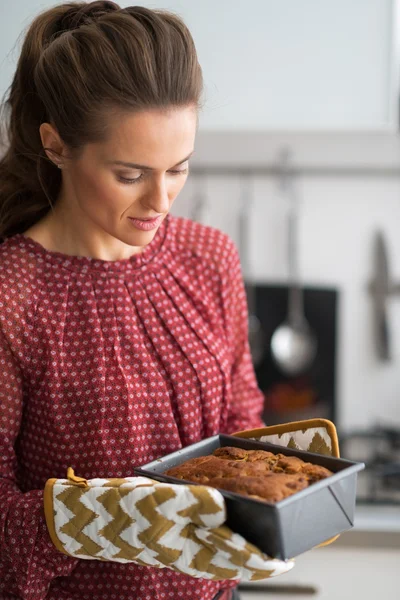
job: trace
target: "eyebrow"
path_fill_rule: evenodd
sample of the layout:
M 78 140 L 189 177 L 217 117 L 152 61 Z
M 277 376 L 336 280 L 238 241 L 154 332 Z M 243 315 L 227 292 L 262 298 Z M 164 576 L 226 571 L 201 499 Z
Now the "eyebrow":
M 134 163 L 122 161 L 111 161 L 111 164 L 123 166 L 134 169 L 139 169 L 151 171 L 155 168 L 148 166 Z M 193 155 L 194 151 L 192 151 L 189 155 L 179 162 L 174 165 L 173 167 L 179 166 L 184 163 Z

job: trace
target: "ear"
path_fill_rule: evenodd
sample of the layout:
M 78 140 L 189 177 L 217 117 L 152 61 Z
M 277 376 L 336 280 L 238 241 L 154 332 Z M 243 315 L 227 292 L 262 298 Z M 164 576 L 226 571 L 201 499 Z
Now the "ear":
M 39 129 L 42 144 L 48 158 L 57 166 L 61 168 L 64 164 L 66 156 L 66 148 L 64 143 L 60 137 L 56 128 L 52 125 L 48 123 L 42 123 Z

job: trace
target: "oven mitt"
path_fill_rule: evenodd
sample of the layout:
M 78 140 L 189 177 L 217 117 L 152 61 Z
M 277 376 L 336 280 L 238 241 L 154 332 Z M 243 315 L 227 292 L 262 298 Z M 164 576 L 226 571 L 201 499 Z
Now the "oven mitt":
M 294 562 L 270 558 L 240 536 L 222 524 L 226 521 L 225 500 L 217 489 L 205 486 L 160 483 L 145 477 L 129 477 L 122 479 L 84 479 L 76 476 L 70 467 L 67 472 L 67 479 L 51 479 L 46 482 L 44 494 L 44 506 L 47 525 L 52 540 L 59 551 L 83 559 L 95 559 L 124 563 L 131 562 L 156 568 L 168 568 L 195 577 L 216 580 L 237 579 L 248 581 L 264 579 L 285 573 L 294 566 Z
M 257 440 L 258 441 L 267 442 L 286 447 L 321 454 L 339 457 L 339 445 L 336 427 L 330 420 L 316 418 L 311 419 L 265 427 L 251 430 L 242 431 L 232 434 L 238 437 Z M 318 547 L 328 545 L 337 539 L 339 534 L 322 543 Z

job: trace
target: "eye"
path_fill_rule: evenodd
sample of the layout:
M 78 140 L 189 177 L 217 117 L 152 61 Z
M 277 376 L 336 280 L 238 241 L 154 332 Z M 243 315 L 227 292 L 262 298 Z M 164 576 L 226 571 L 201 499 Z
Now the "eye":
M 188 168 L 184 168 L 186 169 L 174 170 L 167 171 L 171 174 L 174 175 L 180 175 L 187 174 L 188 170 Z
M 129 185 L 138 183 L 142 181 L 145 175 L 143 171 L 141 174 L 134 178 L 131 178 L 125 177 L 121 175 L 117 175 L 117 180 L 121 183 L 125 185 Z M 187 167 L 183 169 L 172 169 L 167 172 L 173 176 L 184 175 L 188 173 L 188 167 Z
M 132 184 L 138 183 L 143 179 L 144 175 L 142 172 L 138 177 L 134 178 L 126 178 L 122 176 L 118 175 L 117 177 L 118 181 L 122 183 L 127 185 Z

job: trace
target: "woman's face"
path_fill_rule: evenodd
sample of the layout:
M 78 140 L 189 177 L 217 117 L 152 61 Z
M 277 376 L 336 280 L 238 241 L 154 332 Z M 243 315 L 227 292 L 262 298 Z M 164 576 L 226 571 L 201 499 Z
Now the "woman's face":
M 63 182 L 59 201 L 67 221 L 87 238 L 89 234 L 93 237 L 94 245 L 112 244 L 118 255 L 118 242 L 140 248 L 150 243 L 187 179 L 189 159 L 193 151 L 197 124 L 197 113 L 194 107 L 173 108 L 165 111 L 153 110 L 113 117 L 106 142 L 87 144 L 78 158 L 66 160 L 63 167 Z

